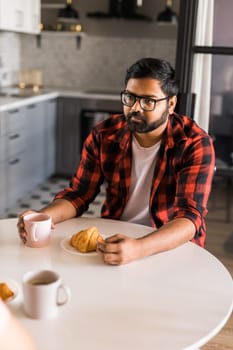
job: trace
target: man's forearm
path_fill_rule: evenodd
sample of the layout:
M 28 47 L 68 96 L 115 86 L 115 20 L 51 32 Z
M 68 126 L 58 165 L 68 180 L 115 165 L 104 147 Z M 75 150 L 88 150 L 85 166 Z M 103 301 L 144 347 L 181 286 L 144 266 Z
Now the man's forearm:
M 68 201 L 64 199 L 57 199 L 52 202 L 52 203 L 45 207 L 41 209 L 41 212 L 43 212 L 51 216 L 54 224 L 67 220 L 76 216 L 76 210 L 74 206 Z
M 195 226 L 191 220 L 184 218 L 180 218 L 172 221 L 166 224 L 157 230 L 139 239 L 141 246 L 140 248 L 141 252 L 141 257 L 143 257 L 158 253 L 172 249 L 190 240 L 194 237 L 196 229 Z

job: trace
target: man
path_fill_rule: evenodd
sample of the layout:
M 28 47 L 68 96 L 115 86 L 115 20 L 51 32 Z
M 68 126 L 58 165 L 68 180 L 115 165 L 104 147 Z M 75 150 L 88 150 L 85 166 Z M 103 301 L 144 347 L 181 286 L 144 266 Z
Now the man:
M 167 61 L 151 58 L 143 58 L 138 61 L 127 70 L 125 81 L 125 88 L 121 95 L 124 114 L 113 116 L 97 125 L 88 136 L 84 145 L 80 164 L 75 175 L 72 179 L 71 186 L 58 194 L 53 202 L 41 211 L 50 214 L 55 224 L 73 217 L 82 215 L 99 192 L 101 184 L 106 183 L 106 198 L 101 211 L 102 217 L 129 221 L 151 226 L 155 229 L 150 234 L 138 239 L 130 238 L 123 234 L 118 234 L 106 239 L 104 243 L 97 243 L 97 250 L 105 263 L 116 265 L 125 264 L 137 259 L 174 248 L 190 240 L 204 247 L 206 233 L 205 218 L 207 211 L 207 203 L 210 191 L 215 162 L 214 151 L 211 139 L 194 121 L 187 117 L 177 115 L 174 111 L 176 104 L 178 90 L 173 69 Z M 18 226 L 22 240 L 26 239 L 22 219 L 20 215 Z

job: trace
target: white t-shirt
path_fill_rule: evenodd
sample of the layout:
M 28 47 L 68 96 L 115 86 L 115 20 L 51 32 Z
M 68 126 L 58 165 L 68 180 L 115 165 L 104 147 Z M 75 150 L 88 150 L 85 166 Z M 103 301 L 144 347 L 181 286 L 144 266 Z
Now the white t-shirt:
M 138 142 L 134 136 L 132 142 L 132 158 L 131 181 L 129 193 L 129 199 L 124 210 L 121 220 L 132 222 L 149 226 L 151 226 L 151 219 L 149 211 L 149 202 L 151 187 L 152 180 L 157 157 L 158 151 L 160 146 L 160 142 L 159 142 L 152 146 L 147 148 L 141 146 Z

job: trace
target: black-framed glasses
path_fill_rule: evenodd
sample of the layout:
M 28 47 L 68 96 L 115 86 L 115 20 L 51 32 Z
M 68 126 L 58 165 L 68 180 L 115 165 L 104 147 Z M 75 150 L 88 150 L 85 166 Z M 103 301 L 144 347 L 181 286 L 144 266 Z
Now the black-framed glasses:
M 155 108 L 157 102 L 165 100 L 168 100 L 169 98 L 168 96 L 160 99 L 155 99 L 150 97 L 144 96 L 138 96 L 133 94 L 126 91 L 122 91 L 124 92 L 121 92 L 121 100 L 122 104 L 126 106 L 131 107 L 137 102 L 135 101 L 139 101 L 140 107 L 145 111 L 153 111 Z

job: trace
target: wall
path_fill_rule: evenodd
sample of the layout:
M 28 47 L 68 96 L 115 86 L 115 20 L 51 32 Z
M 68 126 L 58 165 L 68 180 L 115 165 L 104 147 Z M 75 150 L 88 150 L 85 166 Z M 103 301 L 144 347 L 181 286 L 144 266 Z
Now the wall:
M 143 0 L 143 7 L 138 11 L 143 14 L 150 15 L 154 18 L 153 22 L 118 19 L 100 21 L 84 17 L 88 11 L 108 11 L 108 0 L 94 1 L 89 0 L 85 1 L 74 1 L 74 6 L 79 9 L 81 18 L 84 22 L 84 30 L 87 34 L 82 37 L 80 47 L 77 47 L 76 36 L 71 33 L 63 33 L 51 32 L 43 33 L 41 37 L 41 47 L 38 47 L 38 43 L 35 35 L 18 34 L 0 31 L 0 85 L 9 85 L 17 83 L 19 70 L 34 68 L 41 69 L 43 73 L 43 82 L 44 86 L 75 88 L 81 90 L 118 90 L 122 88 L 126 68 L 139 58 L 151 56 L 166 59 L 174 65 L 176 52 L 176 36 L 177 30 L 176 26 L 158 26 L 155 20 L 157 12 L 164 9 L 164 0 Z M 50 17 L 58 12 L 52 9 L 47 11 L 50 15 L 48 19 L 53 24 L 57 20 Z M 175 0 L 173 9 L 178 10 L 179 1 Z M 55 1 L 64 5 L 64 0 Z M 45 3 L 53 1 L 44 0 Z
M 41 42 L 41 47 L 37 47 L 37 42 L 35 36 L 21 35 L 21 68 L 25 69 L 32 68 L 38 68 L 43 70 L 43 81 L 45 86 L 65 87 L 76 88 L 80 90 L 98 89 L 119 90 L 122 86 L 126 68 L 137 59 L 146 56 L 151 56 L 168 59 L 174 66 L 176 45 L 176 40 L 164 39 L 157 39 L 117 38 L 90 36 L 87 35 L 82 38 L 80 48 L 77 48 L 76 41 L 76 37 L 71 34 L 59 33 L 48 33 L 42 35 Z

